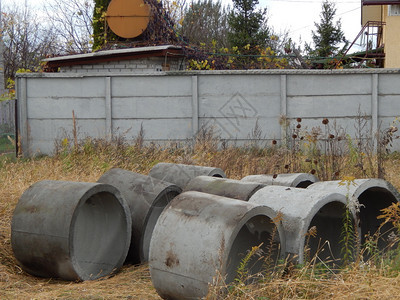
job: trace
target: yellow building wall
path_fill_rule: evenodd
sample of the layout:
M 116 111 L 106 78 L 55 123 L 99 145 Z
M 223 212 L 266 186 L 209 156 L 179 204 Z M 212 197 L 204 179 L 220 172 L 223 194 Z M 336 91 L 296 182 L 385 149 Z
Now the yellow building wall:
M 384 68 L 400 68 L 400 16 L 387 16 L 386 21 L 384 41 L 385 47 L 384 45 L 385 53 L 385 63 Z
M 370 5 L 368 6 L 362 6 L 362 12 L 361 25 L 363 26 L 369 21 L 383 21 L 383 6 L 381 5 Z
M 382 21 L 385 22 L 387 21 L 388 11 L 388 6 L 383 6 L 382 15 Z M 383 35 L 382 33 L 383 44 L 386 45 L 387 30 L 386 26 L 387 25 L 383 26 Z M 386 51 L 385 52 L 386 54 Z
M 389 5 L 372 5 L 370 6 L 362 6 L 362 23 L 363 27 L 368 21 L 377 21 L 386 22 L 386 24 L 383 28 L 383 39 L 385 55 L 385 59 L 384 68 L 400 68 L 400 16 L 388 16 Z

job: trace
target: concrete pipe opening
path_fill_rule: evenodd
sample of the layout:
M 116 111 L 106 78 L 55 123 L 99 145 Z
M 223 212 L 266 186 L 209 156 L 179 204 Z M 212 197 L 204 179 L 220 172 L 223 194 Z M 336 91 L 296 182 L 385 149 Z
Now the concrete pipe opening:
M 254 175 L 250 175 L 243 178 L 240 180 L 247 182 L 256 182 L 267 185 L 273 185 L 293 187 L 302 188 L 306 188 L 310 185 L 314 183 L 319 181 L 319 179 L 313 175 L 308 173 L 283 173 L 285 174 L 266 175 L 268 174 Z
M 383 215 L 381 210 L 397 202 L 395 195 L 387 189 L 379 187 L 367 189 L 358 196 L 358 200 L 360 205 L 360 223 L 362 235 L 362 244 L 364 244 L 367 236 L 372 236 L 379 230 L 381 236 L 378 241 L 378 249 L 381 250 L 385 249 L 389 245 L 388 237 L 392 231 L 396 234 L 396 230 L 390 222 L 380 227 L 382 225 L 383 219 L 378 219 L 378 216 Z
M 184 191 L 196 191 L 225 197 L 239 200 L 248 201 L 253 194 L 257 191 L 266 185 L 258 183 L 252 182 L 246 182 L 238 180 L 205 176 L 199 176 L 192 179 L 186 186 Z
M 282 222 L 285 233 L 287 254 L 299 263 L 304 263 L 306 260 L 311 259 L 317 254 L 320 259 L 329 261 L 338 265 L 343 257 L 341 250 L 342 246 L 340 243 L 343 224 L 343 217 L 346 210 L 347 199 L 344 195 L 337 193 L 324 192 L 298 188 L 290 188 L 282 186 L 267 186 L 258 191 L 250 198 L 249 202 L 261 205 L 265 205 L 282 214 Z M 350 212 L 353 224 L 357 224 L 355 212 Z M 359 230 L 355 228 L 358 232 L 355 236 L 359 236 Z M 356 240 L 353 246 L 357 245 L 358 240 Z
M 115 195 L 108 192 L 101 192 L 90 197 L 79 206 L 71 223 L 72 233 L 71 255 L 74 268 L 79 276 L 82 280 L 95 279 L 113 272 L 117 265 L 121 263 L 121 252 L 126 254 L 127 242 L 127 224 L 124 210 Z
M 383 219 L 376 218 L 383 213 L 381 210 L 399 201 L 399 194 L 395 188 L 387 181 L 380 179 L 355 179 L 348 187 L 345 185 L 340 185 L 338 181 L 317 182 L 307 187 L 307 190 L 324 191 L 335 191 L 344 195 L 348 195 L 349 200 L 352 204 L 352 206 L 359 209 L 359 221 L 358 225 L 360 230 L 361 244 L 364 244 L 367 236 L 373 236 L 381 226 Z M 387 223 L 380 230 L 381 237 L 378 240 L 378 247 L 381 251 L 390 245 L 389 235 L 396 230 L 391 223 Z
M 122 266 L 129 248 L 131 232 L 131 221 L 128 207 L 117 189 L 109 185 L 103 184 L 54 181 L 41 181 L 31 186 L 20 198 L 13 215 L 11 241 L 14 254 L 23 269 L 30 274 L 43 277 L 55 277 L 67 280 L 92 280 L 109 275 L 117 270 Z
M 189 181 L 198 176 L 208 176 L 213 177 L 226 178 L 224 171 L 218 168 L 202 166 L 168 163 L 159 163 L 150 170 L 149 175 L 154 178 L 175 184 L 183 190 L 189 182 Z
M 343 225 L 344 225 L 343 220 L 346 209 L 346 205 L 343 203 L 335 201 L 327 204 L 322 207 L 312 219 L 307 231 L 307 236 L 306 234 L 304 243 L 305 258 L 308 260 L 312 259 L 317 256 L 321 260 L 333 264 L 340 264 L 342 253 L 343 243 L 341 243 L 342 236 L 341 236 Z M 352 218 L 353 229 L 354 227 L 354 218 Z
M 280 256 L 280 243 L 278 230 L 274 223 L 263 215 L 259 215 L 248 220 L 239 231 L 235 238 L 228 255 L 229 259 L 226 274 L 227 274 L 226 283 L 230 283 L 234 280 L 240 264 L 252 247 L 261 245 L 259 254 L 263 256 L 262 260 L 258 255 L 254 255 L 248 263 L 249 269 L 248 268 L 249 276 L 251 276 L 267 270 L 275 265 Z M 250 277 L 249 281 L 253 281 Z
M 148 176 L 117 168 L 110 170 L 101 176 L 98 182 L 110 184 L 119 190 L 128 204 L 132 221 L 132 232 L 131 243 L 125 263 L 130 263 L 135 264 L 147 262 L 149 253 L 149 247 L 152 234 L 155 225 L 160 215 L 169 202 L 175 197 L 181 193 L 181 189 L 176 185 L 153 178 Z
M 209 286 L 215 276 L 219 273 L 226 278 L 227 283 L 234 280 L 238 266 L 246 254 L 252 247 L 261 245 L 260 252 L 270 256 L 274 263 L 280 255 L 280 249 L 284 252 L 285 240 L 281 224 L 275 225 L 272 221 L 274 214 L 268 207 L 260 206 L 243 201 L 192 191 L 182 193 L 173 200 L 162 213 L 155 227 L 151 240 L 149 262 L 150 271 L 153 284 L 160 296 L 165 299 L 198 299 L 206 296 Z M 256 273 L 262 270 L 262 263 L 257 263 L 253 261 L 249 264 L 251 273 Z M 279 248 L 282 242 L 283 248 Z

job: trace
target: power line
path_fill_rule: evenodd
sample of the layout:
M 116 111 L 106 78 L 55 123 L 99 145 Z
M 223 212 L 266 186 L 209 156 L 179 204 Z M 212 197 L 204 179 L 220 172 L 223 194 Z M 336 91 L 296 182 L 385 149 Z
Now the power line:
M 309 25 L 299 28 L 289 31 L 288 34 L 291 33 L 307 28 L 313 26 L 313 24 L 312 24 L 310 25 Z M 351 12 L 357 10 L 361 8 L 359 7 L 352 9 L 348 11 L 338 14 L 337 16 L 340 16 Z M 273 0 L 268 0 L 271 1 L 275 1 Z

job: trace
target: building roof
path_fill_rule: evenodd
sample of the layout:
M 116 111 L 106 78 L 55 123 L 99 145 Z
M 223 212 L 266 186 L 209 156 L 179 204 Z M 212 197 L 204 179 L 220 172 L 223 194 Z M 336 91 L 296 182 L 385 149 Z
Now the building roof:
M 400 4 L 400 1 L 398 0 L 362 0 L 362 5 L 393 5 Z
M 110 61 L 115 61 L 128 60 L 152 57 L 167 57 L 176 56 L 180 57 L 184 55 L 183 53 L 182 46 L 164 45 L 162 46 L 158 46 L 142 47 L 122 49 L 101 51 L 83 54 L 62 56 L 44 59 L 43 62 L 46 62 L 48 68 L 57 68 L 62 66 L 66 66 L 90 64 L 102 63 Z

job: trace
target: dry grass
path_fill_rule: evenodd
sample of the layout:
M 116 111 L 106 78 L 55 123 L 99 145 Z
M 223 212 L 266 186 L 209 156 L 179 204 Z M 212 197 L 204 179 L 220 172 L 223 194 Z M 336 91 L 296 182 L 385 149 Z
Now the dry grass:
M 218 151 L 215 142 L 198 141 L 194 148 L 179 147 L 175 144 L 163 149 L 153 146 L 144 146 L 139 142 L 133 146 L 127 146 L 121 138 L 111 143 L 100 141 L 87 141 L 71 150 L 68 141 L 61 142 L 59 153 L 53 157 L 45 157 L 34 159 L 7 160 L 0 156 L 0 299 L 160 299 L 152 286 L 147 266 L 126 266 L 113 277 L 100 280 L 84 282 L 68 282 L 51 279 L 36 278 L 25 273 L 18 266 L 13 256 L 10 241 L 10 226 L 13 211 L 20 196 L 31 184 L 44 179 L 94 182 L 105 172 L 114 166 L 145 174 L 159 161 L 213 166 L 222 168 L 230 178 L 238 179 L 249 174 L 296 172 L 309 172 L 316 168 L 310 165 L 309 158 L 305 153 L 294 156 L 292 151 L 279 148 L 228 148 Z M 247 287 L 238 287 L 243 291 L 223 296 L 230 299 L 392 299 L 400 294 L 400 277 L 386 272 L 384 268 L 371 266 L 363 268 L 351 267 L 334 276 L 310 276 L 308 272 L 299 271 L 284 277 L 280 276 L 255 286 Z M 396 155 L 382 161 L 387 180 L 391 181 L 396 187 L 400 188 L 400 179 L 398 175 L 400 160 Z M 341 160 L 340 175 L 369 176 L 375 171 L 366 169 L 361 172 L 359 167 L 354 167 L 349 156 Z M 223 298 L 221 296 L 212 296 L 216 289 L 211 289 L 209 299 Z M 336 170 L 325 170 L 323 172 L 334 174 Z M 313 158 L 323 161 L 322 155 Z M 371 157 L 371 161 L 376 161 L 376 157 Z
M 298 277 L 287 279 L 278 279 L 256 286 L 249 286 L 242 289 L 239 295 L 228 294 L 225 299 L 317 299 L 323 300 L 328 299 L 397 299 L 400 289 L 398 286 L 400 282 L 400 277 L 389 278 L 383 276 L 379 276 L 377 271 L 363 272 L 357 270 L 353 270 L 330 279 L 304 278 Z M 208 300 L 215 299 L 219 297 L 213 297 L 212 290 L 208 296 Z

